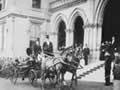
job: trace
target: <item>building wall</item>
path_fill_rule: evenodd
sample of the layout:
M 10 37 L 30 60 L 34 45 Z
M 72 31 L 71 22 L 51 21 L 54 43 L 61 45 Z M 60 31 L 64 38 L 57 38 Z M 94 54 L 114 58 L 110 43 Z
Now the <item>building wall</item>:
M 6 8 L 0 11 L 0 37 L 2 37 L 2 39 L 0 41 L 2 44 L 0 45 L 1 47 L 0 52 L 0 56 L 11 57 L 18 57 L 20 56 L 25 57 L 26 55 L 26 48 L 29 47 L 30 40 L 35 40 L 39 37 L 41 42 L 40 44 L 42 45 L 44 39 L 45 39 L 46 26 L 47 24 L 45 23 L 49 21 L 48 10 L 47 11 L 48 4 L 45 5 L 45 4 L 45 0 L 42 0 L 41 3 L 44 4 L 43 6 L 42 4 L 40 9 L 32 8 L 32 0 L 13 0 L 6 0 L 6 4 L 7 4 Z M 4 30 L 4 34 L 3 32 Z
M 54 51 L 57 51 L 58 33 L 58 23 L 62 20 L 65 22 L 66 26 L 66 47 L 72 45 L 73 43 L 73 35 L 74 29 L 73 25 L 74 21 L 77 16 L 81 16 L 83 20 L 84 24 L 83 29 L 84 27 L 84 45 L 87 44 L 88 44 L 88 46 L 91 50 L 91 57 L 94 58 L 98 57 L 99 52 L 98 52 L 100 47 L 101 41 L 101 37 L 102 27 L 101 29 L 102 23 L 102 16 L 105 4 L 105 1 L 103 0 L 86 0 L 86 2 L 84 3 L 79 3 L 70 7 L 70 6 L 67 8 L 63 8 L 59 10 L 55 11 L 51 11 L 50 2 L 50 0 L 41 0 L 41 7 L 40 9 L 36 9 L 31 7 L 32 3 L 32 0 L 6 0 L 6 7 L 4 10 L 0 11 L 0 27 L 1 29 L 1 24 L 4 28 L 4 39 L 3 49 L 0 50 L 0 56 L 25 56 L 26 54 L 25 49 L 29 46 L 29 42 L 31 38 L 30 36 L 34 33 L 34 29 L 39 31 L 36 32 L 40 32 L 39 33 L 40 43 L 42 47 L 42 45 L 45 39 L 45 35 L 48 34 L 50 35 L 50 38 L 53 43 L 54 47 Z M 95 55 L 96 53 L 97 51 L 97 55 Z

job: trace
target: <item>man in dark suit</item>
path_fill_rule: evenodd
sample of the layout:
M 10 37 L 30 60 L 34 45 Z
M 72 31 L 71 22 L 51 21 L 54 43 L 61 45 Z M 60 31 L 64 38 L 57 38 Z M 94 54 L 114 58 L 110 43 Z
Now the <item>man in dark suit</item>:
M 39 54 L 42 50 L 38 40 L 36 40 L 36 42 L 33 49 L 34 49 L 34 54 L 36 58 L 38 56 L 38 52 Z
M 43 51 L 46 55 L 53 56 L 54 56 L 53 53 L 53 45 L 51 41 L 50 42 L 49 37 L 50 36 L 46 35 L 46 40 L 43 44 Z
M 88 65 L 88 57 L 90 53 L 90 51 L 86 43 L 84 50 L 83 48 L 83 54 L 85 62 L 85 65 Z
M 112 61 L 114 60 L 115 56 L 114 57 L 115 47 L 116 47 L 115 44 L 115 37 L 112 37 L 112 42 L 105 46 L 108 46 L 106 47 L 105 58 L 105 85 L 108 86 L 112 84 L 110 81 L 111 67 Z
M 110 79 L 111 69 L 111 64 L 114 58 L 113 54 L 114 56 L 113 51 L 111 45 L 107 47 L 109 48 L 106 49 L 105 56 L 105 85 L 107 86 L 111 85 Z

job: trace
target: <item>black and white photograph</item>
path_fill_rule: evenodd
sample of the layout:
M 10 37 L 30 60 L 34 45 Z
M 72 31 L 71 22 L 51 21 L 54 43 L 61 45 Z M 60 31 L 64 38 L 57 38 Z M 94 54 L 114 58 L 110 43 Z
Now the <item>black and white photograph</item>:
M 120 5 L 119 0 L 0 0 L 0 90 L 120 90 L 120 11 L 119 13 Z

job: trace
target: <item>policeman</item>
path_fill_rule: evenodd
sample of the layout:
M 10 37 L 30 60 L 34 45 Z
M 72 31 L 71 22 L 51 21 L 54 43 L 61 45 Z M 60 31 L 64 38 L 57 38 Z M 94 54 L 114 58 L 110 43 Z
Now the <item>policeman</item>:
M 114 59 L 114 51 L 112 45 L 108 44 L 110 45 L 107 45 L 105 55 L 105 85 L 108 86 L 112 84 L 110 81 L 111 68 L 111 64 Z

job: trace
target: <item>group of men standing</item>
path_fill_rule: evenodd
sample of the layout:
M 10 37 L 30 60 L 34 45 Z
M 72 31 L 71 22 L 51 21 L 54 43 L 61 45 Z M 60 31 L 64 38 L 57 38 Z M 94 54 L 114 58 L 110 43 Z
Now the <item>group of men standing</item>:
M 46 35 L 46 41 L 44 42 L 42 48 L 40 45 L 39 40 L 36 40 L 35 44 L 32 48 L 30 47 L 26 49 L 26 52 L 28 56 L 33 55 L 36 57 L 39 55 L 37 54 L 40 54 L 42 52 L 47 55 L 51 56 L 55 56 L 53 54 L 53 45 L 51 41 L 49 39 L 49 35 Z
M 40 55 L 42 51 L 45 55 L 50 56 L 54 56 L 53 51 L 53 45 L 51 41 L 49 39 L 49 35 L 46 35 L 46 39 L 41 48 L 39 41 L 40 40 L 36 40 L 35 45 L 32 47 L 27 48 L 26 51 L 27 55 L 30 56 L 32 55 L 36 57 L 36 59 L 39 53 Z M 85 64 L 86 65 L 88 65 L 88 57 L 90 53 L 90 49 L 88 48 L 87 43 L 84 48 L 80 45 L 80 47 L 82 51 L 83 56 Z M 73 49 L 77 48 L 79 47 L 76 47 Z

